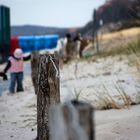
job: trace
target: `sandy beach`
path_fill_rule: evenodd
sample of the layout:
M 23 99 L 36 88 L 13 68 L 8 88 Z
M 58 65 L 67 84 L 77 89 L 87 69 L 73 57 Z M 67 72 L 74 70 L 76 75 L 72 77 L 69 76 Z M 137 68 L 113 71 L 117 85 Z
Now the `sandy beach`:
M 122 109 L 99 110 L 101 104 L 97 104 L 99 98 L 93 94 L 96 90 L 99 94 L 103 94 L 104 87 L 103 84 L 107 88 L 108 92 L 114 99 L 119 105 L 123 105 L 121 99 L 118 99 L 119 95 L 117 91 L 114 86 L 114 84 L 119 83 L 128 94 L 129 97 L 135 102 L 140 93 L 137 87 L 139 85 L 136 73 L 137 71 L 135 67 L 130 67 L 128 60 L 124 57 L 118 57 L 111 57 L 99 59 L 95 61 L 75 61 L 69 64 L 65 65 L 60 70 L 60 84 L 61 102 L 63 103 L 72 99 L 76 97 L 76 92 L 81 91 L 81 92 L 78 98 L 87 102 L 88 102 L 98 109 L 94 113 L 96 140 L 139 140 L 140 136 L 140 105 L 130 106 L 129 107 L 123 106 Z M 0 104 L 0 140 L 31 140 L 35 139 L 37 134 L 36 113 L 36 97 L 32 84 L 30 74 L 30 64 L 28 61 L 25 65 L 26 72 L 25 73 L 24 85 L 25 91 L 17 93 L 11 96 L 7 95 L 9 81 L 4 81 L 0 78 L 0 87 L 1 91 Z M 3 64 L 0 68 L 2 71 Z

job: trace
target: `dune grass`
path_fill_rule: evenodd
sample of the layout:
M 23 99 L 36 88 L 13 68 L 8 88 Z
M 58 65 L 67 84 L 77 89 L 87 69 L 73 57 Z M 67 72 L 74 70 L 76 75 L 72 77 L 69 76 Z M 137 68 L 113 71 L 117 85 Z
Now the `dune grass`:
M 140 34 L 140 27 L 133 27 L 135 28 L 126 29 L 119 31 L 111 33 L 109 33 L 102 35 L 102 41 L 107 41 L 119 38 L 120 38 L 124 37 L 122 38 L 137 36 Z
M 128 56 L 132 55 L 132 57 L 137 58 L 139 58 L 140 54 L 140 35 L 138 36 L 133 40 L 129 42 L 129 41 L 124 40 L 121 45 L 119 43 L 117 46 L 116 42 L 117 44 L 118 41 L 115 42 L 115 40 L 113 44 L 116 44 L 114 47 L 110 46 L 101 48 L 100 49 L 99 53 L 95 53 L 96 54 L 92 55 L 88 56 L 88 55 L 78 61 L 85 61 L 83 60 L 90 61 L 95 61 L 100 58 L 104 58 L 110 56 L 117 56 L 121 55 L 119 56 L 123 55 Z M 96 52 L 96 48 L 95 49 L 94 47 L 95 51 Z M 128 59 L 131 61 L 129 57 Z
M 81 99 L 88 103 L 89 103 L 96 109 L 104 110 L 109 109 L 116 109 L 127 108 L 129 109 L 131 105 L 138 104 L 139 104 L 139 102 L 135 103 L 137 102 L 132 101 L 131 97 L 128 95 L 127 94 L 127 93 L 121 84 L 115 83 L 114 85 L 114 89 L 112 92 L 111 90 L 112 94 L 108 89 L 108 88 L 105 84 L 101 83 L 102 89 L 102 91 L 96 90 L 98 89 L 93 89 L 93 92 L 85 95 L 83 91 L 81 90 L 79 90 L 79 91 L 75 89 L 74 91 L 73 98 L 75 100 L 81 100 Z M 115 93 L 113 96 L 113 92 L 115 91 Z
M 114 88 L 117 92 L 118 97 L 119 97 L 122 102 L 120 106 L 120 104 L 110 93 L 108 90 L 108 88 L 105 84 L 101 83 L 103 88 L 102 93 L 96 90 L 94 90 L 92 94 L 97 98 L 96 102 L 96 106 L 95 103 L 95 101 L 92 101 L 88 99 L 88 97 L 83 96 L 82 93 L 83 93 L 81 89 L 78 93 L 75 89 L 75 97 L 76 99 L 80 99 L 82 97 L 85 101 L 90 102 L 96 109 L 96 107 L 102 109 L 110 109 L 112 108 L 117 109 L 124 108 L 128 108 L 131 106 L 129 105 L 140 103 L 140 102 L 136 102 L 131 100 L 131 97 L 127 95 L 127 93 L 123 87 L 123 86 L 118 83 L 116 83 L 114 84 Z M 89 60 L 101 58 L 111 56 L 119 56 L 124 55 L 129 60 L 130 66 L 135 67 L 136 67 L 138 75 L 139 75 L 139 84 L 140 82 L 140 39 L 137 38 L 136 40 L 132 42 L 125 45 L 121 44 L 123 45 L 117 47 L 111 48 L 106 48 L 100 51 L 100 53 L 95 56 L 86 58 L 87 59 Z M 138 90 L 136 90 L 137 93 L 135 94 L 139 95 L 138 97 L 140 97 L 140 94 L 139 96 L 140 91 Z
M 96 58 L 106 57 L 110 56 L 123 55 L 129 55 L 134 54 L 132 55 L 139 56 L 140 54 L 140 39 L 136 39 L 136 40 L 132 42 L 125 45 L 121 44 L 123 45 L 116 47 L 111 47 L 105 48 L 101 50 L 100 51 L 96 56 Z

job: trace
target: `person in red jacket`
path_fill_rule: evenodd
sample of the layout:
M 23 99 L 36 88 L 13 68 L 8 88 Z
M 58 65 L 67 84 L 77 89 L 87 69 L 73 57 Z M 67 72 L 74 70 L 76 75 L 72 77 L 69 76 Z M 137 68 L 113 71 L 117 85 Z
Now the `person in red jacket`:
M 24 66 L 23 68 L 24 62 L 22 61 L 27 60 L 31 59 L 30 58 L 30 54 L 28 57 L 23 57 L 23 53 L 21 49 L 19 48 L 14 51 L 14 55 L 10 56 L 10 57 L 6 66 L 4 70 L 4 74 L 5 73 L 9 70 L 10 70 L 10 83 L 9 92 L 11 93 L 15 93 L 15 87 L 17 84 L 16 90 L 17 92 L 24 91 L 23 84 L 23 76 Z

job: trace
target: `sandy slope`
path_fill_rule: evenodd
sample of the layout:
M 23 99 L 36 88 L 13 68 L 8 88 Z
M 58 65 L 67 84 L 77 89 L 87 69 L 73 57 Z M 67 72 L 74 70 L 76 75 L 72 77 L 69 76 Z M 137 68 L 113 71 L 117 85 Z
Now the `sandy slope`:
M 12 96 L 7 96 L 7 95 L 2 98 L 0 102 L 0 116 L 1 120 L 0 123 L 0 136 L 1 140 L 33 140 L 36 136 L 36 104 L 36 98 L 34 94 L 30 93 L 19 93 L 19 94 Z M 138 106 L 133 106 L 128 109 L 114 110 L 99 111 L 95 111 L 95 119 L 94 119 L 96 126 L 95 124 L 96 136 L 96 140 L 139 140 L 140 134 L 140 105 L 136 105 Z
M 140 105 L 136 105 L 138 106 L 133 106 L 128 109 L 115 110 L 99 111 L 95 112 L 96 134 L 96 140 L 139 140 L 140 138 Z
M 27 84 L 25 87 L 26 91 L 24 92 L 17 93 L 14 95 L 7 95 L 6 93 L 7 91 L 3 93 L 2 97 L 0 99 L 0 139 L 3 140 L 31 140 L 36 137 L 36 97 L 34 93 L 32 87 L 30 90 L 29 88 L 31 87 L 30 80 L 26 79 L 25 81 Z
M 129 61 L 125 59 L 123 60 L 117 57 L 113 58 L 101 59 L 94 62 L 79 62 L 77 66 L 77 75 L 75 75 L 75 62 L 69 65 L 65 65 L 61 71 L 60 79 L 61 85 L 60 83 L 61 89 L 61 101 L 64 102 L 71 99 L 75 96 L 74 89 L 80 90 L 82 87 L 82 94 L 80 95 L 80 99 L 85 99 L 89 101 L 90 103 L 94 103 L 95 99 L 96 99 L 92 91 L 96 89 L 100 89 L 102 93 L 102 81 L 106 85 L 109 90 L 110 91 L 114 90 L 113 94 L 109 93 L 113 96 L 117 94 L 114 89 L 112 83 L 121 83 L 123 87 L 134 100 L 138 92 L 136 92 L 136 85 L 138 85 L 135 75 L 136 69 L 129 66 L 128 62 Z M 5 88 L 2 88 L 3 81 L 0 78 L 0 89 L 3 89 L 2 94 L 0 98 L 0 140 L 33 140 L 36 136 L 36 99 L 29 74 L 26 73 L 24 83 L 25 88 L 25 92 L 17 93 L 13 96 L 9 96 L 5 93 L 7 92 L 6 87 L 8 87 L 5 82 Z M 133 106 L 128 109 L 113 110 L 99 111 L 95 111 L 96 140 L 139 140 L 140 134 L 140 105 L 136 105 L 138 106 Z M 29 63 L 26 63 L 28 73 L 29 67 Z

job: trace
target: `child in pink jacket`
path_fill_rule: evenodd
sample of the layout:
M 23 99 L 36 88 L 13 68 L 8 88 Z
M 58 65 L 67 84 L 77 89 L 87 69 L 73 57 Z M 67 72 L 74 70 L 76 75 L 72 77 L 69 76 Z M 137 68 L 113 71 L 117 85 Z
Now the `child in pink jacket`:
M 26 57 L 23 57 L 23 53 L 21 49 L 19 48 L 14 51 L 14 55 L 10 56 L 10 57 L 6 66 L 4 70 L 4 74 L 5 72 L 6 74 L 7 70 L 10 70 L 10 85 L 9 89 L 10 93 L 15 93 L 15 87 L 16 85 L 16 90 L 17 92 L 24 91 L 23 86 L 23 76 L 24 66 L 23 68 L 24 62 L 22 61 L 27 60 L 31 59 L 30 58 L 30 56 Z

